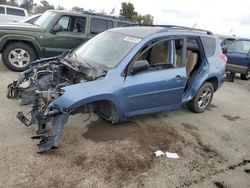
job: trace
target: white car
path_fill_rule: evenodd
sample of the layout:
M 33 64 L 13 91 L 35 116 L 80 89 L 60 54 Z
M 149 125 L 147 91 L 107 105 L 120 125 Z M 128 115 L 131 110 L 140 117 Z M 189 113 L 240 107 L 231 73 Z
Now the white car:
M 17 21 L 21 20 L 27 17 L 28 17 L 28 15 L 27 10 L 26 10 L 22 8 L 12 6 L 4 5 L 0 5 L 0 23 L 4 22 Z

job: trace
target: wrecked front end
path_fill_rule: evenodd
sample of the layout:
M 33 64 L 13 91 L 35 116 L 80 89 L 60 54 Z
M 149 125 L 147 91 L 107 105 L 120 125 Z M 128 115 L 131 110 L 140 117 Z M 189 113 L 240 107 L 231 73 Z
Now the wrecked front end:
M 72 85 L 94 80 L 99 79 L 105 75 L 107 71 L 96 69 L 80 64 L 69 57 L 69 54 L 61 58 L 52 58 L 41 60 L 34 62 L 28 70 L 20 74 L 19 78 L 8 86 L 8 90 L 7 97 L 10 99 L 20 99 L 22 105 L 31 104 L 31 111 L 30 109 L 31 118 L 26 117 L 23 112 L 18 112 L 17 117 L 25 126 L 30 126 L 35 123 L 36 127 L 36 135 L 31 138 L 35 139 L 41 139 L 40 143 L 37 146 L 37 152 L 44 152 L 56 147 L 58 147 L 62 136 L 64 126 L 68 120 L 70 113 L 75 109 L 70 109 L 53 103 L 62 96 L 65 92 L 63 88 Z M 51 131 L 47 133 L 46 127 L 51 121 L 52 127 Z M 91 110 L 87 108 L 84 111 L 85 114 Z

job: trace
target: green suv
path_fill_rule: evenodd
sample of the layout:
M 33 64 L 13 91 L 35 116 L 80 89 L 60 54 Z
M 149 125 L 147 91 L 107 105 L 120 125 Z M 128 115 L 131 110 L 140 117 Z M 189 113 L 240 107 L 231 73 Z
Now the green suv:
M 40 58 L 56 56 L 60 54 L 66 50 L 74 48 L 83 43 L 97 34 L 102 32 L 108 29 L 125 25 L 136 24 L 135 22 L 117 17 L 87 12 L 80 13 L 49 10 L 44 13 L 34 24 L 16 23 L 11 23 L 3 25 L 0 25 L 0 52 L 2 56 L 3 63 L 10 69 L 14 71 L 25 71 L 29 66 L 30 62 Z

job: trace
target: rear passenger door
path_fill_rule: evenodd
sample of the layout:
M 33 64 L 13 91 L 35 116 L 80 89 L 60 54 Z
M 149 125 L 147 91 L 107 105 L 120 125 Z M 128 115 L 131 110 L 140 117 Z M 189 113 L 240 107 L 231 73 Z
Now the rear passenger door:
M 88 38 L 87 34 L 86 33 L 86 17 L 85 17 L 65 15 L 59 18 L 59 19 L 54 25 L 51 30 L 47 31 L 47 32 L 44 39 L 45 52 L 45 56 L 47 57 L 54 56 L 60 54 L 65 51 L 65 50 L 74 48 L 85 42 Z M 52 33 L 52 29 L 57 27 L 61 27 L 61 30 L 57 32 Z
M 186 77 L 185 58 L 184 51 L 185 51 L 183 39 L 172 39 L 170 40 L 165 40 L 157 42 L 141 53 L 130 65 L 128 69 L 130 69 L 137 60 L 145 60 L 149 62 L 149 69 L 145 71 L 134 74 L 129 74 L 125 79 L 123 90 L 124 96 L 124 101 L 126 105 L 126 116 L 128 117 L 141 114 L 177 109 L 181 107 L 182 96 L 186 82 Z M 177 50 L 180 53 L 177 56 Z

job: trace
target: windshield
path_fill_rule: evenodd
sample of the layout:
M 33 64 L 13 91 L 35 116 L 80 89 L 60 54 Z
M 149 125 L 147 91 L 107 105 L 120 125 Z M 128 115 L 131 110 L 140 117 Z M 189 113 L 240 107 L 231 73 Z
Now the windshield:
M 52 12 L 45 12 L 45 13 L 41 15 L 42 16 L 38 18 L 34 23 L 34 24 L 39 26 L 43 28 L 46 28 L 50 22 L 56 14 Z
M 103 65 L 106 67 L 113 68 L 120 63 L 120 62 L 125 56 L 141 39 L 134 37 L 128 36 L 124 34 L 113 32 L 107 31 L 98 35 L 87 42 L 75 50 L 74 53 L 79 61 L 81 62 L 85 62 L 89 64 L 98 64 Z

